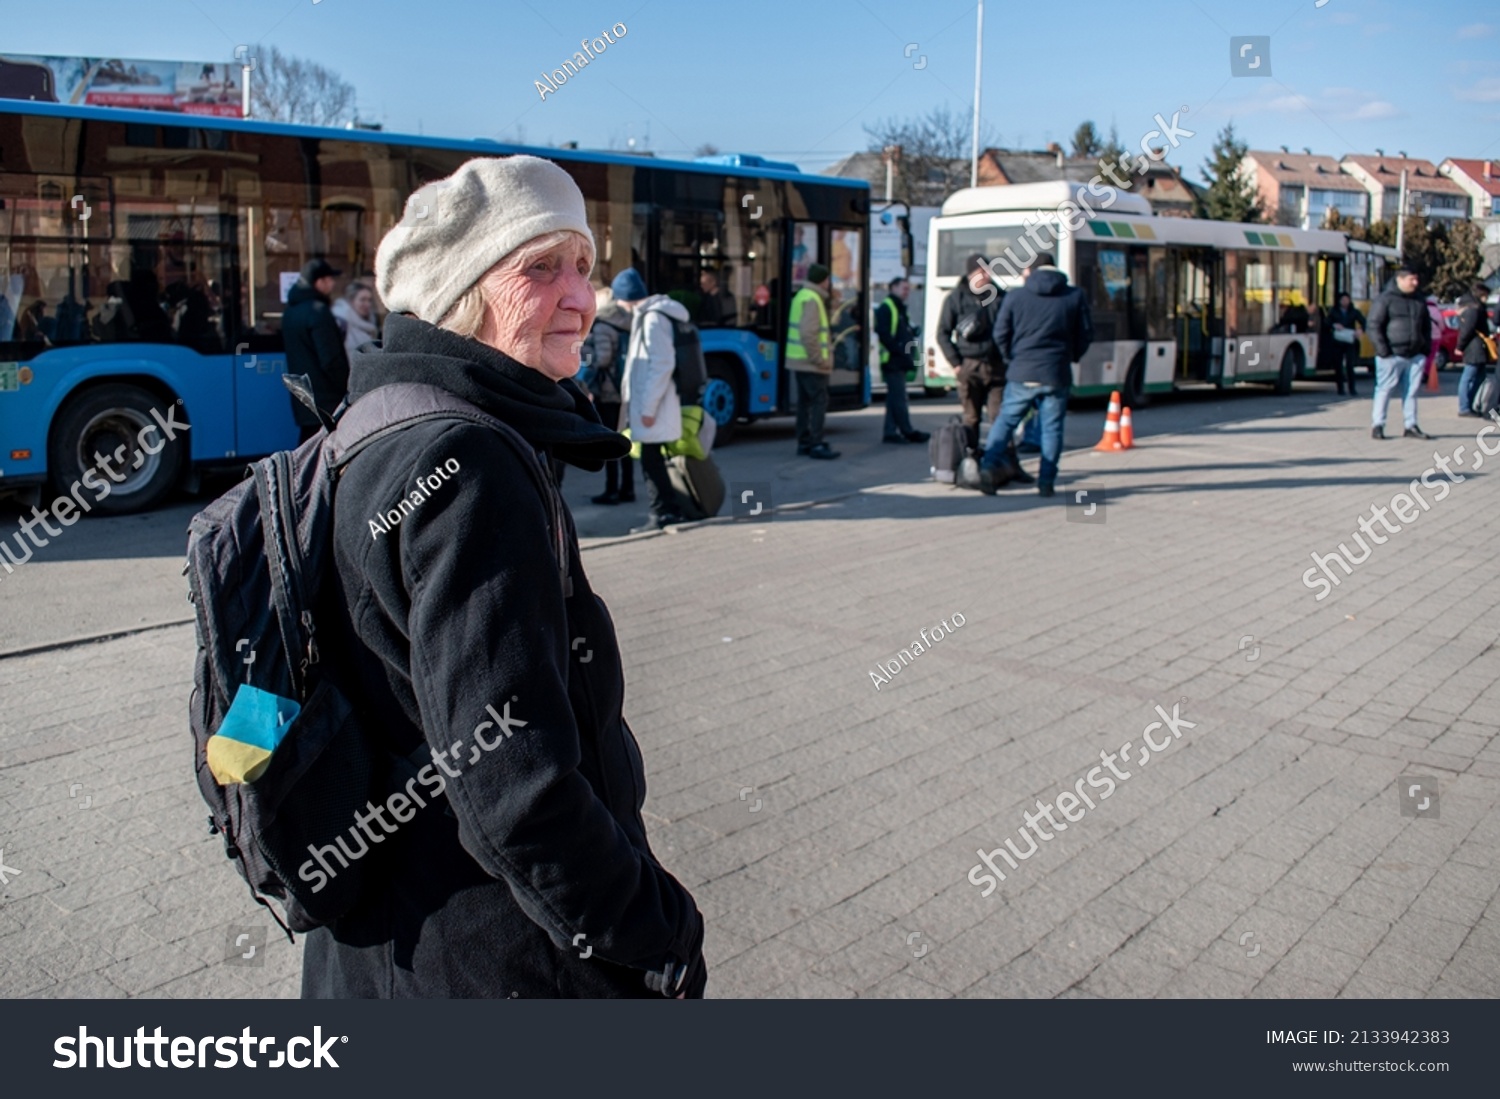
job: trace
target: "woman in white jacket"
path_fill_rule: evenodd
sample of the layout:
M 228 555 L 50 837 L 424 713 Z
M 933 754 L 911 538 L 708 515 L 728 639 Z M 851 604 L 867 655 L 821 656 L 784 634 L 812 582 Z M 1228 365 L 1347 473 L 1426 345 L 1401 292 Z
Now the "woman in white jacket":
M 666 295 L 649 295 L 643 278 L 631 267 L 615 277 L 610 287 L 617 302 L 633 312 L 633 320 L 623 370 L 622 400 L 627 405 L 631 439 L 641 444 L 641 466 L 646 477 L 651 498 L 651 523 L 633 532 L 665 528 L 669 524 L 683 521 L 682 507 L 670 481 L 662 445 L 678 441 L 681 431 L 681 407 L 674 378 L 676 362 L 672 321 L 687 322 L 690 317 L 685 307 Z
M 332 305 L 332 312 L 344 333 L 345 352 L 351 362 L 355 353 L 367 343 L 379 340 L 380 332 L 374 309 L 374 292 L 369 285 L 358 281 L 352 281 L 346 288 L 343 297 Z

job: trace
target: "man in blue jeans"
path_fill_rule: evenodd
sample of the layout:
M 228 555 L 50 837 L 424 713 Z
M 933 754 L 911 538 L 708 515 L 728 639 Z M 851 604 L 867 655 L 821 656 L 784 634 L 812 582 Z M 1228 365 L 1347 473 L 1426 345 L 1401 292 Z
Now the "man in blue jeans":
M 1382 293 L 1372 306 L 1367 330 L 1377 352 L 1371 436 L 1375 440 L 1385 439 L 1384 428 L 1389 400 L 1396 391 L 1403 391 L 1404 438 L 1432 439 L 1417 424 L 1417 400 L 1433 338 L 1431 317 L 1424 297 L 1418 293 L 1419 275 L 1405 266 L 1395 274 L 1395 285 Z
M 1062 445 L 1067 402 L 1072 382 L 1072 367 L 1091 343 L 1092 329 L 1087 300 L 1081 289 L 1070 286 L 1051 253 L 1040 253 L 1024 272 L 1024 286 L 1005 296 L 992 335 L 1003 359 L 1009 364 L 1000 413 L 992 426 L 980 465 L 980 490 L 991 495 L 1010 480 L 1013 470 L 1006 453 L 1016 428 L 1030 409 L 1037 408 L 1041 438 L 1041 457 L 1037 483 L 1039 496 L 1052 497 Z

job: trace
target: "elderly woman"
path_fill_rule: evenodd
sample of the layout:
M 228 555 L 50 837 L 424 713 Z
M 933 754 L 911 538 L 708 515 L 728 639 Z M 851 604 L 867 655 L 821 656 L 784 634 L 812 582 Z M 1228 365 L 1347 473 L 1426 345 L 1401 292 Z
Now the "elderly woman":
M 456 395 L 514 430 L 526 444 L 483 424 L 446 418 L 412 424 L 374 443 L 349 463 L 336 490 L 334 545 L 339 581 L 323 658 L 368 725 L 396 755 L 431 754 L 443 777 L 441 796 L 372 845 L 370 880 L 355 911 L 305 940 L 304 997 L 698 997 L 704 989 L 703 922 L 689 893 L 652 855 L 641 815 L 645 786 L 641 754 L 622 713 L 623 678 L 612 618 L 588 584 L 567 510 L 554 502 L 544 467 L 555 458 L 593 470 L 628 453 L 627 440 L 600 425 L 582 391 L 571 381 L 596 308 L 589 277 L 596 254 L 581 193 L 564 170 L 540 158 L 474 159 L 411 197 L 407 216 L 382 241 L 376 259 L 377 289 L 389 309 L 383 346 L 352 357 L 350 403 L 395 383 L 426 383 Z M 383 530 L 371 521 L 414 496 L 422 501 Z M 410 212 L 425 205 L 434 216 L 419 221 Z M 561 579 L 559 540 L 570 582 Z

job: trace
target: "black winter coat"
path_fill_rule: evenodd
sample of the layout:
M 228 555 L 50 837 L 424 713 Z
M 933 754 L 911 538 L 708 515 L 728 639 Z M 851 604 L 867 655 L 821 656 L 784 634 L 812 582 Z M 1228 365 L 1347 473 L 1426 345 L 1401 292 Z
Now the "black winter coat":
M 1367 331 L 1378 356 L 1426 356 L 1431 351 L 1431 316 L 1428 310 L 1425 295 L 1415 292 L 1409 295 L 1393 288 L 1383 292 L 1376 300 L 1371 309 Z
M 877 306 L 875 318 L 877 336 L 886 355 L 881 369 L 883 373 L 898 373 L 904 375 L 915 367 L 916 334 L 911 324 L 905 303 L 891 294 Z
M 350 368 L 344 344 L 344 334 L 332 312 L 329 299 L 299 279 L 288 294 L 288 306 L 282 318 L 282 332 L 289 374 L 309 376 L 318 407 L 330 415 L 343 400 L 348 389 Z M 293 414 L 299 426 L 316 426 L 319 422 L 316 416 L 299 401 L 292 397 Z
M 994 340 L 1008 363 L 1008 381 L 1022 383 L 1031 382 L 1054 387 L 1069 387 L 1073 381 L 1071 364 L 1081 358 L 1092 341 L 1091 317 L 1086 297 L 1079 288 L 1069 286 L 1066 276 L 1054 268 L 1039 268 L 1032 273 L 1021 288 L 1007 296 L 995 324 Z
M 652 855 L 641 814 L 645 785 L 641 752 L 622 714 L 623 676 L 611 615 L 588 585 L 571 522 L 564 509 L 572 593 L 563 592 L 544 498 L 521 455 L 490 429 L 462 422 L 434 421 L 411 426 L 356 456 L 338 483 L 333 515 L 338 587 L 324 594 L 323 660 L 382 744 L 395 753 L 451 752 L 446 791 L 370 854 L 369 881 L 354 912 L 305 939 L 303 997 L 650 997 L 646 973 L 687 964 L 689 996 L 701 995 L 703 922 L 689 893 Z M 628 441 L 602 427 L 574 382 L 557 383 L 489 348 L 400 313 L 388 318 L 383 349 L 355 354 L 351 400 L 384 385 L 408 380 L 440 385 L 507 423 L 542 454 L 595 470 L 628 452 Z M 412 495 L 420 474 L 431 494 L 385 534 L 371 521 Z M 500 717 L 527 723 L 507 730 Z
M 961 359 L 976 359 L 998 367 L 1002 361 L 999 352 L 989 336 L 1005 295 L 991 283 L 977 296 L 970 288 L 966 278 L 949 291 L 942 306 L 934 339 L 951 366 L 957 367 Z M 977 312 L 983 313 L 983 322 L 975 326 L 984 333 L 976 342 L 957 338 L 955 332 L 967 318 Z
M 1472 294 L 1465 294 L 1458 299 L 1459 325 L 1457 345 L 1462 354 L 1462 361 L 1467 365 L 1487 365 L 1490 361 L 1484 342 L 1477 337 L 1481 334 L 1490 335 L 1491 330 L 1486 303 L 1478 301 Z

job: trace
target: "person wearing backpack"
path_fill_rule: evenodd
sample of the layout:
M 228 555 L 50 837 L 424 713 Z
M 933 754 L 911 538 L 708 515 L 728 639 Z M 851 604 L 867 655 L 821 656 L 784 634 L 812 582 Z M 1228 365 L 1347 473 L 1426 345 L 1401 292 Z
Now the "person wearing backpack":
M 1005 364 L 992 338 L 994 324 L 1005 296 L 994 283 L 983 256 L 975 252 L 965 260 L 965 277 L 948 294 L 944 300 L 934 338 L 942 354 L 956 373 L 968 450 L 977 453 L 982 417 L 993 424 L 998 417 L 1006 379 Z
M 702 918 L 691 895 L 652 853 L 641 813 L 646 787 L 640 749 L 622 714 L 624 686 L 620 650 L 608 611 L 588 583 L 572 523 L 546 468 L 552 458 L 593 471 L 626 453 L 627 441 L 600 423 L 573 377 L 596 308 L 589 278 L 596 253 L 583 196 L 567 172 L 547 160 L 520 155 L 475 159 L 417 191 L 376 255 L 377 290 L 389 309 L 381 349 L 362 349 L 351 364 L 349 404 L 330 435 L 310 440 L 293 456 L 291 491 L 319 474 L 332 497 L 328 574 L 297 586 L 312 602 L 301 663 L 338 688 L 376 757 L 409 761 L 415 773 L 369 778 L 370 800 L 335 843 L 311 847 L 295 877 L 337 887 L 357 872 L 360 886 L 346 911 L 328 914 L 304 941 L 302 995 L 309 998 L 701 997 L 706 983 Z M 327 775 L 324 807 L 365 779 L 342 766 Z M 303 706 L 272 706 L 273 722 L 302 720 L 319 705 L 316 692 Z M 229 633 L 210 665 L 240 669 Z M 322 513 L 297 516 L 304 554 Z M 419 206 L 444 210 L 441 221 L 415 219 Z M 255 755 L 238 749 L 219 758 L 236 766 Z M 286 622 L 262 636 L 269 648 L 285 636 Z M 195 578 L 208 561 L 189 546 Z
M 1486 304 L 1489 288 L 1484 283 L 1474 282 L 1467 293 L 1458 299 L 1459 327 L 1456 347 L 1461 355 L 1464 366 L 1458 386 L 1459 416 L 1484 416 L 1496 406 L 1499 387 L 1492 384 L 1488 392 L 1487 407 L 1474 408 L 1475 397 L 1486 374 L 1494 362 L 1491 351 L 1494 345 Z
M 685 507 L 672 484 L 663 447 L 680 439 L 682 400 L 677 382 L 676 324 L 687 324 L 690 316 L 686 307 L 665 294 L 650 295 L 643 277 L 633 268 L 626 268 L 610 284 L 616 302 L 632 314 L 632 323 L 622 368 L 622 396 L 626 404 L 631 439 L 641 445 L 641 464 L 650 496 L 650 522 L 631 533 L 658 530 L 685 521 Z
M 583 346 L 583 356 L 588 372 L 588 388 L 601 422 L 613 430 L 619 430 L 623 401 L 621 392 L 624 351 L 631 327 L 631 312 L 613 300 L 613 292 L 607 286 L 596 292 L 597 317 Z M 623 458 L 605 463 L 606 488 L 604 492 L 590 499 L 596 505 L 609 506 L 635 502 L 633 461 L 628 454 Z

